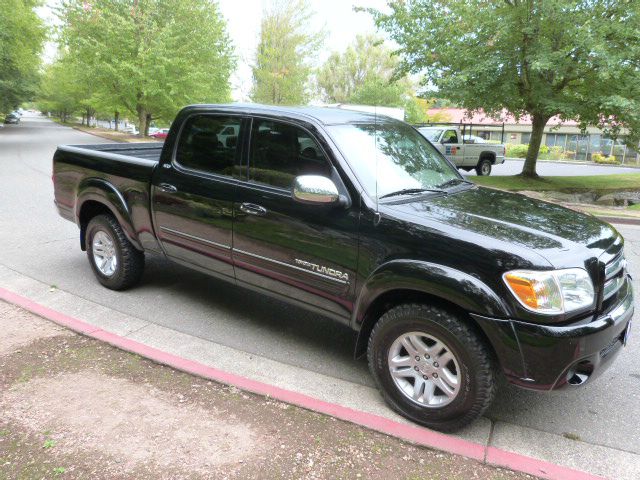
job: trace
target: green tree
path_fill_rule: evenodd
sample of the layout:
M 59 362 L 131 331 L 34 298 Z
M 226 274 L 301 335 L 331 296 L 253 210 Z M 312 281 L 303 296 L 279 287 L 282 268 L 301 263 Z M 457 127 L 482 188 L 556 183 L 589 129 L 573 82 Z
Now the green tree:
M 308 83 L 312 69 L 310 61 L 315 55 L 325 38 L 324 31 L 312 32 L 310 24 L 312 13 L 307 0 L 284 1 L 280 0 L 272 3 L 269 9 L 265 10 L 261 24 L 260 39 L 257 49 L 255 63 L 252 68 L 253 76 L 252 100 L 259 103 L 292 105 L 306 103 L 308 96 Z
M 63 122 L 67 122 L 70 116 L 82 108 L 82 102 L 86 99 L 85 92 L 80 87 L 73 62 L 70 61 L 69 57 L 63 56 L 58 59 L 53 63 L 45 67 L 41 82 L 39 94 L 38 107 L 41 111 L 53 113 Z
M 230 97 L 229 77 L 235 62 L 225 22 L 216 3 L 210 0 L 65 0 L 58 11 L 62 24 L 60 35 L 61 42 L 83 73 L 83 82 L 92 86 L 94 103 L 102 109 L 117 112 L 122 107 L 137 117 L 141 135 L 146 135 L 151 121 L 157 118 L 170 120 L 181 107 L 190 103 L 212 103 L 228 101 Z
M 333 52 L 317 72 L 317 81 L 321 97 L 325 101 L 331 103 L 344 103 L 353 102 L 353 97 L 357 95 L 369 97 L 372 91 L 381 88 L 386 89 L 392 78 L 398 63 L 397 58 L 393 57 L 391 49 L 384 45 L 380 37 L 373 35 L 358 35 L 353 43 L 347 47 L 343 53 Z M 391 89 L 395 89 L 395 84 Z M 363 89 L 368 91 L 363 93 Z M 396 102 L 397 98 L 392 101 Z
M 33 0 L 0 0 L 0 113 L 16 107 L 22 102 L 31 99 L 37 90 L 40 62 L 40 54 L 46 35 L 46 31 L 42 21 L 34 11 L 40 2 Z
M 640 2 L 633 0 L 620 1 L 602 0 L 509 0 L 490 2 L 483 0 L 407 0 L 403 2 L 389 2 L 390 13 L 386 14 L 370 9 L 379 28 L 388 32 L 399 45 L 402 72 L 426 73 L 425 82 L 435 85 L 443 96 L 472 111 L 481 109 L 496 117 L 506 110 L 518 118 L 528 114 L 532 122 L 532 133 L 529 150 L 522 172 L 523 176 L 536 177 L 536 163 L 544 128 L 551 117 L 558 116 L 563 119 L 576 119 L 583 125 L 598 125 L 615 133 L 623 123 L 636 138 L 640 129 Z
M 414 89 L 415 85 L 406 75 L 396 79 L 395 74 L 399 63 L 398 58 L 393 55 L 391 49 L 386 46 L 381 38 L 375 35 L 358 35 L 352 44 L 347 47 L 343 53 L 333 52 L 318 71 L 316 80 L 321 99 L 329 103 L 344 103 L 405 108 L 406 121 L 413 123 L 423 122 L 427 118 L 426 113 L 415 96 Z

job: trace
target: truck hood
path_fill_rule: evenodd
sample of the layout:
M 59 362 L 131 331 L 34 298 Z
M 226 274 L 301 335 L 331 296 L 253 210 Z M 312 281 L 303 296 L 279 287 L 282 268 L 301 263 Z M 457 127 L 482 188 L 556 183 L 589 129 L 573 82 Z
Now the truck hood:
M 562 263 L 561 259 L 566 252 L 587 249 L 591 251 L 580 254 L 596 257 L 614 243 L 619 234 L 612 226 L 592 216 L 571 210 L 557 205 L 520 195 L 482 187 L 476 187 L 461 192 L 438 196 L 423 196 L 413 201 L 395 203 L 386 205 L 401 216 L 428 227 L 437 228 L 437 224 L 445 224 L 451 227 L 456 227 L 469 234 L 475 234 L 486 238 L 483 246 L 495 248 L 497 243 L 516 244 L 533 250 L 542 255 L 555 265 Z

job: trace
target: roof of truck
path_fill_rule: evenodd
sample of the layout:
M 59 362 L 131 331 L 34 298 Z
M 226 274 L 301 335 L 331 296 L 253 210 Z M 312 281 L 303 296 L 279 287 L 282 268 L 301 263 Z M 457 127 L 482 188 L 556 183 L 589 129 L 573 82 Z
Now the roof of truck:
M 202 109 L 207 108 L 225 110 L 236 110 L 252 114 L 258 114 L 262 113 L 272 115 L 280 115 L 285 116 L 290 115 L 310 117 L 325 125 L 355 123 L 370 123 L 384 121 L 398 121 L 388 116 L 381 114 L 351 110 L 344 108 L 313 106 L 278 106 L 248 103 L 231 103 L 227 104 L 208 104 L 192 105 L 186 108 Z

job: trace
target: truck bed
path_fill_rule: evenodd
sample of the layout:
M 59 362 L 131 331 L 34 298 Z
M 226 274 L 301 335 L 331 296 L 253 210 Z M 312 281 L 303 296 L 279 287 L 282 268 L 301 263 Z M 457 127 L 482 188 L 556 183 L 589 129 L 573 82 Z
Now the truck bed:
M 139 239 L 139 248 L 158 250 L 151 220 L 150 186 L 154 171 L 160 160 L 163 143 L 148 143 L 144 143 L 69 145 L 59 145 L 54 155 L 53 164 L 53 176 L 55 203 L 61 216 L 80 224 L 84 205 L 99 203 L 110 206 L 111 212 L 125 228 L 125 232 L 130 239 Z

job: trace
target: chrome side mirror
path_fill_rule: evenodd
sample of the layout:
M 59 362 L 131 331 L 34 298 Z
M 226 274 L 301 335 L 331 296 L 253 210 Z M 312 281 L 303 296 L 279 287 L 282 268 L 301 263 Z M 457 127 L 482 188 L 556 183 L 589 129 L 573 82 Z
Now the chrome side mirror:
M 292 189 L 292 195 L 294 199 L 302 203 L 313 204 L 337 204 L 340 200 L 340 196 L 337 188 L 333 181 L 327 177 L 316 175 L 303 175 L 295 178 Z

